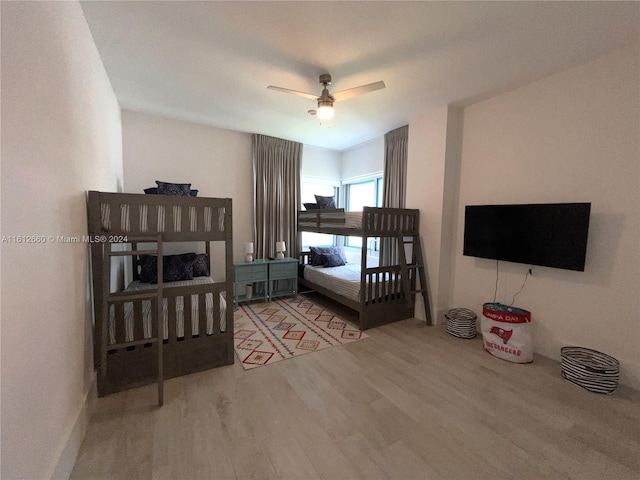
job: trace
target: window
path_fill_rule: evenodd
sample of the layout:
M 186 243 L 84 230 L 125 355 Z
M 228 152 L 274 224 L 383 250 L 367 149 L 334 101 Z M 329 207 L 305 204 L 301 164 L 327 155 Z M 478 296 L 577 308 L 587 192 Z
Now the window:
M 380 176 L 371 179 L 345 184 L 346 194 L 346 211 L 362 211 L 364 206 L 371 206 L 382 207 L 383 178 Z M 347 247 L 362 248 L 362 237 L 347 237 L 346 242 Z M 368 250 L 378 251 L 378 239 L 374 239 L 370 238 Z
M 318 179 L 305 179 L 303 178 L 301 182 L 301 199 L 302 203 L 316 203 L 315 195 L 328 196 L 333 196 L 336 200 L 336 205 L 338 205 L 338 182 L 325 181 Z M 328 234 L 322 234 L 311 232 L 301 232 L 302 251 L 308 250 L 309 246 L 331 245 L 335 245 L 335 236 Z
M 362 211 L 364 206 L 373 206 L 382 207 L 382 188 L 383 190 L 382 176 L 374 179 L 352 183 L 346 185 L 347 199 L 347 211 Z

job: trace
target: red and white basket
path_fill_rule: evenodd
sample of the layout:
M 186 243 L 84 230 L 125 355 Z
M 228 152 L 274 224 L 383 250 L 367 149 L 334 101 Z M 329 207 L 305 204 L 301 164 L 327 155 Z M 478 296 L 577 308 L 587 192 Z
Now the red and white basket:
M 530 329 L 531 323 L 531 313 L 525 310 L 497 303 L 484 303 L 481 321 L 481 330 L 483 338 L 484 348 L 491 354 L 501 359 L 516 363 L 529 363 L 533 361 L 533 352 Z

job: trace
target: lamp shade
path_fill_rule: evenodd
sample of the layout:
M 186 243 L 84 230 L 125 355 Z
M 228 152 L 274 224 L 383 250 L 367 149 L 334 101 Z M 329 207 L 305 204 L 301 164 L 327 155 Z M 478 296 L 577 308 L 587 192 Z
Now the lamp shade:
M 253 242 L 248 242 L 244 243 L 244 249 L 246 254 L 250 254 L 254 253 L 254 246 Z
M 279 241 L 277 242 L 276 243 L 276 252 L 282 252 L 286 251 L 285 241 Z

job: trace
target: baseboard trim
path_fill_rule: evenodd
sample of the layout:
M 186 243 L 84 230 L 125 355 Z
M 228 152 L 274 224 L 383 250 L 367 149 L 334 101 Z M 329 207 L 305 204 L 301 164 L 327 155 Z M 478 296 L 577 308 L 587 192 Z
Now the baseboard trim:
M 95 410 L 97 399 L 97 377 L 93 371 L 90 386 L 84 400 L 82 407 L 78 413 L 68 436 L 60 450 L 57 461 L 52 473 L 49 478 L 57 480 L 68 480 L 73 470 L 79 450 L 87 430 L 91 418 Z

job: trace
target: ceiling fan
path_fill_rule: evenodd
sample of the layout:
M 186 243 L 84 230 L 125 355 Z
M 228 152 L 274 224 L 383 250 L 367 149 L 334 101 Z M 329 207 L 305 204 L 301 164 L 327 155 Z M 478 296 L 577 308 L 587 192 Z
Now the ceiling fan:
M 310 115 L 317 114 L 320 119 L 328 119 L 332 118 L 334 113 L 333 106 L 335 102 L 341 101 L 363 94 L 385 88 L 384 82 L 380 81 L 330 94 L 327 88 L 331 83 L 331 75 L 322 73 L 319 77 L 319 83 L 324 86 L 320 96 L 298 91 L 270 85 L 266 88 L 273 90 L 296 95 L 313 100 L 317 100 L 317 110 L 309 110 Z

